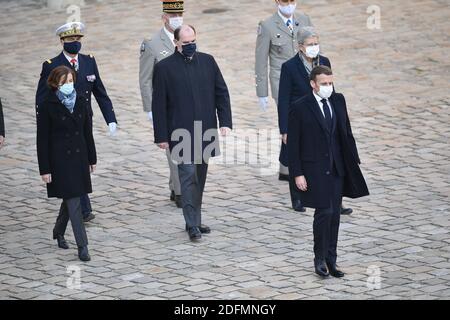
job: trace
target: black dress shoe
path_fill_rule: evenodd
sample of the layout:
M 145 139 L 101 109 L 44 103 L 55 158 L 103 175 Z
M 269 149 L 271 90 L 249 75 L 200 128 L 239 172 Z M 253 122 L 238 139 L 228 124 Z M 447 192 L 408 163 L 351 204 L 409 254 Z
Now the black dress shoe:
M 306 210 L 302 205 L 300 200 L 297 200 L 293 202 L 293 209 L 298 212 L 306 212 Z
M 188 232 L 190 240 L 193 241 L 197 241 L 201 239 L 202 237 L 201 233 L 198 227 L 191 227 L 193 228 L 189 228 Z
M 290 180 L 289 175 L 281 174 L 280 172 L 279 176 L 279 180 L 281 181 L 285 181 L 289 182 Z
M 206 226 L 207 225 L 202 225 L 199 227 L 198 228 L 201 234 L 207 234 L 211 233 L 211 231 L 210 227 Z M 186 231 L 188 231 L 188 227 L 186 223 Z
M 170 199 L 171 201 L 175 201 L 175 192 L 173 191 L 171 191 Z
M 327 262 L 328 271 L 329 269 L 329 274 L 333 277 L 337 278 L 341 278 L 345 276 L 345 273 L 338 269 L 337 268 L 336 264 L 328 264 Z
M 64 237 L 65 236 L 59 235 L 54 235 L 54 239 L 56 239 L 58 244 L 58 247 L 62 249 L 69 249 L 69 247 Z
M 326 264 L 324 261 L 316 262 L 315 260 L 315 273 L 320 276 L 320 277 L 325 278 L 329 277 L 329 275 Z
M 91 221 L 95 219 L 95 215 L 91 213 L 90 212 L 87 216 L 83 217 L 83 221 L 86 223 Z
M 350 208 L 344 208 L 342 205 L 341 207 L 341 215 L 349 215 L 353 213 L 353 210 Z
M 183 206 L 182 207 L 181 195 L 175 195 L 175 200 L 174 200 L 176 204 L 177 208 L 182 208 Z
M 78 247 L 78 255 L 80 260 L 86 262 L 87 262 L 91 260 L 91 258 L 88 251 L 88 247 L 86 246 L 84 247 Z

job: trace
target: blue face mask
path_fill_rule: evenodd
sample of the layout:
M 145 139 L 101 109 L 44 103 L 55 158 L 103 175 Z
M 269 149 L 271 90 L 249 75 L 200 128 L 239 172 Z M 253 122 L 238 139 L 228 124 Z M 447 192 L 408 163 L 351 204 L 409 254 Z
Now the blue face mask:
M 189 58 L 193 56 L 196 51 L 197 47 L 196 48 L 196 43 L 189 43 L 191 44 L 183 45 L 182 48 L 182 52 L 184 56 L 189 57 Z
M 81 49 L 82 43 L 78 41 L 73 41 L 75 42 L 64 43 L 64 50 L 70 54 L 78 54 Z
M 59 87 L 59 91 L 66 96 L 70 95 L 74 90 L 74 84 L 72 83 L 67 83 Z

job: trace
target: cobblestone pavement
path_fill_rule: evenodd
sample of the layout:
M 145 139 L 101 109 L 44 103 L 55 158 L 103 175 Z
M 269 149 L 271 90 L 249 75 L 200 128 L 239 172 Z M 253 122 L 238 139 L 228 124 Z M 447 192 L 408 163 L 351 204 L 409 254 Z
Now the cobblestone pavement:
M 376 1 L 381 9 L 381 30 L 371 30 L 366 27 L 368 0 L 301 1 L 300 7 L 311 16 L 322 35 L 323 48 L 335 68 L 337 87 L 346 97 L 371 196 L 357 201 L 344 200 L 356 213 L 342 219 L 339 247 L 340 265 L 348 274 L 344 279 L 319 280 L 313 273 L 312 236 L 312 209 L 302 215 L 291 210 L 287 184 L 277 181 L 276 170 L 270 174 L 244 164 L 211 166 L 204 202 L 204 221 L 214 229 L 200 244 L 191 244 L 184 230 L 183 213 L 170 202 L 167 184 L 168 171 L 165 156 L 153 143 L 152 128 L 143 112 L 138 85 L 138 62 L 140 42 L 160 27 L 160 2 L 141 0 L 86 1 L 80 12 L 89 29 L 82 52 L 95 54 L 118 116 L 120 132 L 117 137 L 108 137 L 104 121 L 95 104 L 95 134 L 99 157 L 98 171 L 94 175 L 93 205 L 97 218 L 87 225 L 92 261 L 85 264 L 78 262 L 71 227 L 67 236 L 72 250 L 59 251 L 50 234 L 60 203 L 48 199 L 38 173 L 35 146 L 34 96 L 42 62 L 57 55 L 60 47 L 53 31 L 69 17 L 64 10 L 51 13 L 40 1 L 0 1 L 0 91 L 6 116 L 7 146 L 0 151 L 0 237 L 0 299 L 399 299 L 450 299 L 449 138 L 449 61 L 448 57 L 450 26 L 448 1 Z M 257 22 L 274 11 L 272 1 L 186 0 L 186 21 L 198 27 L 201 50 L 215 55 L 231 91 L 236 129 L 276 128 L 277 120 L 274 103 L 266 114 L 260 112 L 255 99 L 253 64 Z M 73 267 L 80 267 L 81 288 L 67 286 Z M 226 8 L 228 12 L 213 14 L 201 13 L 210 8 Z

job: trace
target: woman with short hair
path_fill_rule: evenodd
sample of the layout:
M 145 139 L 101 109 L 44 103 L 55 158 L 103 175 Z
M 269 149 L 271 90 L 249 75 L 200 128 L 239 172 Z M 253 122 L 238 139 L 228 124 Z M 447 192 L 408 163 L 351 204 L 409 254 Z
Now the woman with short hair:
M 47 83 L 51 89 L 44 103 L 40 104 L 37 111 L 37 150 L 40 174 L 43 180 L 47 185 L 48 198 L 58 198 L 63 200 L 53 232 L 53 238 L 57 240 L 58 246 L 63 249 L 69 248 L 64 236 L 68 221 L 70 219 L 78 248 L 78 255 L 81 261 L 90 261 L 88 250 L 88 240 L 82 217 L 80 202 L 80 196 L 85 194 L 92 193 L 91 179 L 90 175 L 95 169 L 97 160 L 95 145 L 92 133 L 91 117 L 87 113 L 86 97 L 79 96 L 73 86 L 76 80 L 76 73 L 71 69 L 65 66 L 56 67 L 50 74 Z

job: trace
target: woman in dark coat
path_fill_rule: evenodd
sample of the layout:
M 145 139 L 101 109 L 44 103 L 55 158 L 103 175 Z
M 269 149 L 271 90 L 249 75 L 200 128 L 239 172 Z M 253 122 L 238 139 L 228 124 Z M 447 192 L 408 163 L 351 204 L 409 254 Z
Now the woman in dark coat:
M 54 69 L 48 77 L 48 85 L 52 89 L 44 103 L 40 104 L 37 113 L 37 150 L 40 174 L 47 187 L 48 197 L 63 199 L 60 210 L 53 232 L 53 238 L 56 239 L 60 248 L 69 249 L 64 237 L 68 221 L 70 218 L 78 249 L 78 254 L 81 261 L 90 261 L 87 236 L 82 217 L 80 202 L 80 196 L 92 193 L 91 179 L 90 175 L 95 169 L 97 159 L 94 140 L 92 133 L 91 119 L 87 111 L 86 98 L 78 95 L 73 87 L 76 80 L 76 73 L 65 65 Z

